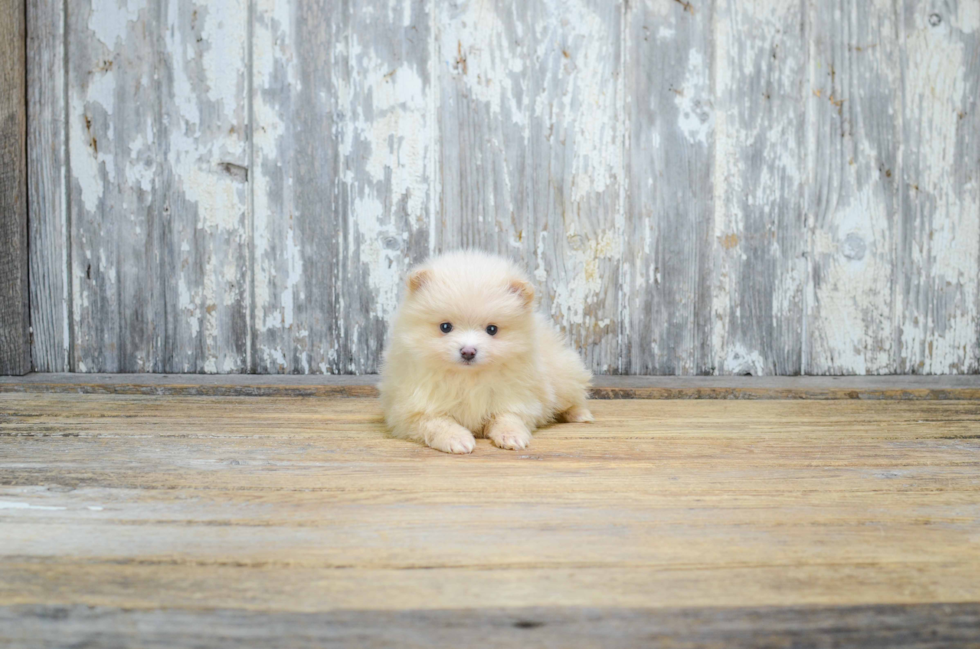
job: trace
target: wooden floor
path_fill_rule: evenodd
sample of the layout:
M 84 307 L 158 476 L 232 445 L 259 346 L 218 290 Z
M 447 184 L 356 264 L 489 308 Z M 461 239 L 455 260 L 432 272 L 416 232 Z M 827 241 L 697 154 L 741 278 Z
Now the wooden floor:
M 450 456 L 383 435 L 377 400 L 370 398 L 251 397 L 0 392 L 0 647 L 94 646 L 501 646 L 582 647 L 673 646 L 980 646 L 980 401 L 744 400 L 594 400 L 595 424 L 553 426 L 539 432 L 526 452 L 502 451 L 480 439 L 472 456 Z

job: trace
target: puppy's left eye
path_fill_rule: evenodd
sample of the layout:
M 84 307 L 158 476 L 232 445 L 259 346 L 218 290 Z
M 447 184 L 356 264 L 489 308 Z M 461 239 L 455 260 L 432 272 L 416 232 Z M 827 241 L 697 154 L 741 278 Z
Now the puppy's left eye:
M 498 331 L 498 327 L 495 325 L 490 325 L 486 328 L 486 332 L 491 336 L 494 336 Z

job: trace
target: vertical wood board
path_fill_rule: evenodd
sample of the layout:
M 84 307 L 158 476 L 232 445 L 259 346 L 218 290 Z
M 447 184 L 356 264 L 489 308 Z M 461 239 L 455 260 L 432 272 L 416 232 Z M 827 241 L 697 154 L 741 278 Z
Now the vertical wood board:
M 670 3 L 648 0 L 630 5 L 626 75 L 628 97 L 629 149 L 629 186 L 623 286 L 624 317 L 628 317 L 629 334 L 620 345 L 627 374 L 708 374 L 714 369 L 711 351 L 712 267 L 713 205 L 714 101 L 711 84 L 713 16 L 710 2 Z
M 710 251 L 703 251 L 714 256 L 712 332 L 713 373 L 762 375 L 801 373 L 803 293 L 806 278 L 804 216 L 805 77 L 806 67 L 804 3 L 799 0 L 772 0 L 748 3 L 731 0 L 718 0 L 715 7 L 714 50 L 715 55 L 714 100 L 720 107 L 715 110 L 714 229 Z
M 65 114 L 65 3 L 61 0 L 28 0 L 27 5 L 28 45 L 27 70 L 28 82 L 28 155 L 30 290 L 33 370 L 41 372 L 70 372 L 71 348 L 69 258 L 70 231 L 68 218 Z
M 27 200 L 26 119 L 26 44 L 24 3 L 17 0 L 1 0 L 0 5 L 0 375 L 23 375 L 31 370 L 29 331 Z
M 898 4 L 903 14 L 904 41 L 901 56 L 903 72 L 903 136 L 902 205 L 898 235 L 899 245 L 897 305 L 900 354 L 893 371 L 905 373 L 974 373 L 980 370 L 980 111 L 980 1 L 941 2 L 936 0 L 906 0 Z
M 71 280 L 74 367 L 77 371 L 234 372 L 246 370 L 247 301 L 250 274 L 246 228 L 247 186 L 247 2 L 242 0 L 196 3 L 186 0 L 125 0 L 118 5 L 100 0 L 83 0 L 68 6 L 68 143 L 70 164 Z
M 807 291 L 807 372 L 817 374 L 876 374 L 894 371 L 898 362 L 896 291 L 901 280 L 898 256 L 902 174 L 902 126 L 901 13 L 894 4 L 841 0 L 830 4 L 810 3 L 811 26 L 808 101 L 808 200 L 810 273 Z
M 253 108 L 256 134 L 254 157 L 255 297 L 255 370 L 261 372 L 369 373 L 379 368 L 387 322 L 393 313 L 407 268 L 429 255 L 434 142 L 429 56 L 431 19 L 428 4 L 420 0 L 402 0 L 389 4 L 258 2 L 255 15 Z
M 531 105 L 529 155 L 531 161 L 530 214 L 536 245 L 534 276 L 543 292 L 544 307 L 594 370 L 603 373 L 617 373 L 621 367 L 620 343 L 628 333 L 623 313 L 622 277 L 625 223 L 625 90 L 622 66 L 624 50 L 624 3 L 618 1 L 582 0 L 567 3 L 554 0 L 541 0 L 529 3 L 530 38 L 534 48 L 528 62 L 531 67 L 529 91 Z
M 342 331 L 335 288 L 339 282 L 340 259 L 348 247 L 341 233 L 339 139 L 345 136 L 339 93 L 346 80 L 347 57 L 337 50 L 344 44 L 349 4 L 324 1 L 299 4 L 274 0 L 261 0 L 254 2 L 252 45 L 251 129 L 254 135 L 251 165 L 253 276 L 251 369 L 261 373 L 339 372 L 342 361 L 335 347 Z

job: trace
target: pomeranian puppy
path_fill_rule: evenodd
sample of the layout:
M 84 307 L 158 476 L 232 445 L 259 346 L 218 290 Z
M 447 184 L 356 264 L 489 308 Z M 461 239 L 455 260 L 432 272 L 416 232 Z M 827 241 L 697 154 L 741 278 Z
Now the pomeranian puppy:
M 386 422 L 395 436 L 419 441 L 446 453 L 471 453 L 475 447 L 474 435 L 485 436 L 501 449 L 526 449 L 536 428 L 551 421 L 582 422 L 593 421 L 586 404 L 591 376 L 578 355 L 568 347 L 550 322 L 534 310 L 534 290 L 525 275 L 507 259 L 475 251 L 456 251 L 430 260 L 409 272 L 407 291 L 393 324 L 390 342 L 383 364 L 380 391 Z

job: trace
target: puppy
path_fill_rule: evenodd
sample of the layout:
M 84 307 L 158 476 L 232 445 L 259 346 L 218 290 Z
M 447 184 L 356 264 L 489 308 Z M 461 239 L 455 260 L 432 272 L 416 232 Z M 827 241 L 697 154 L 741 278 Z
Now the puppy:
M 389 347 L 384 358 L 380 391 L 386 422 L 395 436 L 420 441 L 437 450 L 450 453 L 471 453 L 475 447 L 474 435 L 486 436 L 499 448 L 517 450 L 529 446 L 532 430 L 551 421 L 588 422 L 593 420 L 586 403 L 591 376 L 578 355 L 566 345 L 552 324 L 534 310 L 534 289 L 521 271 L 504 258 L 474 251 L 458 251 L 434 258 L 412 270 L 407 280 L 408 290 L 394 320 Z

